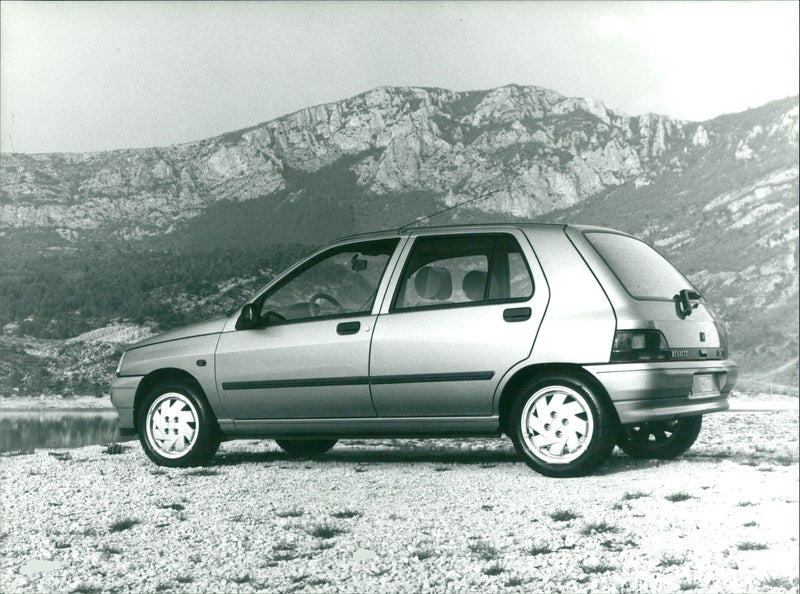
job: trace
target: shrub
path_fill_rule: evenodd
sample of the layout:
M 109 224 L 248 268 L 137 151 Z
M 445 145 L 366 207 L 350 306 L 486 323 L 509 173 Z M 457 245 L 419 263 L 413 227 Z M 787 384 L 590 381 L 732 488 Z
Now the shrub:
M 588 574 L 593 574 L 604 573 L 612 571 L 616 569 L 616 566 L 610 564 L 604 561 L 590 562 L 586 562 L 582 561 L 580 564 L 581 569 Z
M 550 518 L 554 521 L 561 522 L 567 522 L 580 517 L 580 514 L 567 510 L 559 510 L 550 514 Z
M 497 563 L 493 563 L 482 570 L 484 574 L 490 576 L 496 576 L 505 571 L 505 568 L 501 564 Z
M 669 495 L 665 495 L 665 499 L 671 502 L 680 502 L 688 500 L 693 498 L 693 496 L 685 492 L 678 492 Z
M 361 516 L 363 514 L 359 511 L 355 510 L 346 509 L 331 513 L 331 516 L 338 519 L 349 519 Z
M 165 504 L 158 506 L 162 509 L 171 509 L 177 511 L 182 511 L 186 508 L 182 504 L 176 503 L 173 503 L 169 504 Z
M 308 529 L 308 533 L 312 536 L 322 539 L 330 539 L 347 532 L 347 530 L 333 524 L 321 523 L 313 526 Z
M 481 559 L 486 560 L 491 560 L 497 558 L 499 552 L 496 547 L 493 546 L 489 543 L 483 540 L 477 540 L 470 543 L 468 546 L 471 552 Z
M 679 566 L 684 564 L 687 558 L 687 555 L 674 555 L 666 553 L 662 555 L 662 556 L 657 566 L 666 567 Z
M 606 533 L 614 533 L 619 532 L 619 528 L 617 526 L 608 523 L 604 521 L 594 522 L 588 524 L 582 529 L 581 533 L 586 536 L 588 536 L 597 533 L 601 534 Z
M 112 523 L 109 528 L 109 532 L 118 532 L 126 530 L 140 523 L 139 519 L 127 518 L 125 519 L 119 520 Z
M 635 491 L 633 492 L 627 492 L 623 495 L 622 500 L 628 501 L 651 496 L 649 495 L 651 494 L 640 491 Z
M 756 542 L 750 541 L 745 541 L 737 543 L 737 549 L 744 551 L 748 551 L 765 550 L 769 548 L 767 544 L 763 543 Z
M 416 558 L 420 561 L 423 561 L 434 556 L 435 552 L 433 549 L 425 547 L 427 548 L 421 548 L 417 549 L 413 552 L 412 552 L 411 556 Z
M 792 586 L 797 587 L 800 581 L 797 577 L 790 579 L 789 577 L 779 576 L 767 576 L 767 577 L 759 580 L 759 585 L 764 588 L 775 588 L 790 589 Z

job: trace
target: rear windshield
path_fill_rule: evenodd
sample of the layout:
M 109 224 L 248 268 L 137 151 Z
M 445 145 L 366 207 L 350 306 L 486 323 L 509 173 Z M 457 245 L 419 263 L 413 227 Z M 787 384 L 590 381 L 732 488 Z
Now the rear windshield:
M 637 299 L 671 299 L 683 289 L 697 290 L 671 263 L 645 243 L 627 236 L 605 232 L 586 232 L 586 237 L 609 266 L 631 296 Z

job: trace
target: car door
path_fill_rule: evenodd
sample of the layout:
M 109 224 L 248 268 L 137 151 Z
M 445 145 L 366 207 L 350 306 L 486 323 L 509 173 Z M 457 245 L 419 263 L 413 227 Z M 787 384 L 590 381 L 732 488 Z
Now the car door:
M 223 332 L 218 345 L 215 359 L 217 387 L 227 413 L 235 420 L 367 417 L 374 417 L 376 413 L 371 401 L 368 377 L 369 346 L 376 317 L 372 311 L 381 280 L 399 241 L 392 239 L 354 243 L 333 247 L 312 258 L 257 298 L 253 304 L 263 322 L 261 327 Z
M 543 277 L 527 240 L 521 232 L 510 230 L 503 233 L 421 234 L 415 237 L 402 267 L 398 266 L 391 284 L 395 289 L 390 299 L 387 295 L 375 328 L 370 358 L 370 377 L 373 401 L 379 417 L 491 416 L 494 390 L 507 370 L 529 355 L 547 303 L 547 291 L 535 291 L 536 280 L 544 284 Z

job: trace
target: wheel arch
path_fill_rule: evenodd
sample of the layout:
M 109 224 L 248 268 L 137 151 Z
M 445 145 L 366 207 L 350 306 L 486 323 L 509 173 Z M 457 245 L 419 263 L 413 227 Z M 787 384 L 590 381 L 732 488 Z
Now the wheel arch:
M 535 378 L 543 378 L 551 376 L 567 374 L 578 378 L 594 391 L 604 402 L 608 409 L 615 424 L 615 429 L 620 428 L 620 420 L 613 402 L 602 384 L 591 374 L 578 364 L 568 363 L 544 363 L 531 365 L 518 370 L 507 382 L 502 391 L 498 403 L 498 411 L 501 431 L 505 434 L 510 435 L 507 424 L 513 400 L 523 385 Z
M 133 414 L 134 431 L 139 432 L 138 422 L 140 407 L 148 393 L 156 386 L 167 381 L 185 382 L 198 391 L 198 394 L 203 398 L 211 410 L 207 396 L 200 383 L 196 378 L 184 370 L 176 368 L 162 368 L 149 373 L 142 380 L 137 388 L 134 399 Z

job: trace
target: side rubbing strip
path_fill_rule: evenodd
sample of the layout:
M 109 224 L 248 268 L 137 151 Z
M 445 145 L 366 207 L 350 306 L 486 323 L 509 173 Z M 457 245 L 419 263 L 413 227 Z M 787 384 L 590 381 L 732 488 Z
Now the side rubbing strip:
M 376 376 L 371 378 L 371 383 L 375 385 L 388 384 L 416 383 L 439 382 L 468 381 L 490 380 L 494 375 L 493 371 L 484 371 L 482 372 L 450 373 L 430 374 L 408 375 L 398 375 Z
M 238 390 L 284 388 L 320 387 L 333 386 L 366 385 L 371 383 L 376 385 L 387 384 L 419 383 L 491 380 L 495 373 L 491 371 L 477 372 L 429 374 L 378 376 L 370 378 L 364 376 L 331 378 L 287 380 L 232 382 L 222 382 L 222 390 Z
M 259 389 L 282 388 L 305 387 L 343 386 L 350 385 L 369 385 L 369 378 L 365 376 L 357 376 L 355 377 L 323 378 L 288 380 L 260 381 L 230 382 L 226 382 L 222 383 L 222 390 L 238 390 Z

